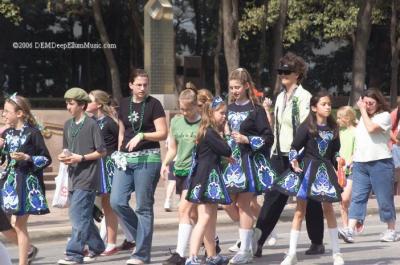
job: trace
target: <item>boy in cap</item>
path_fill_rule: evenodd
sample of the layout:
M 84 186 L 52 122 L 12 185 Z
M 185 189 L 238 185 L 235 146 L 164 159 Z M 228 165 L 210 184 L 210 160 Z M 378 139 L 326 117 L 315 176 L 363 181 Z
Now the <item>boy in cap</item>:
M 58 261 L 58 264 L 79 264 L 92 261 L 105 250 L 104 244 L 94 223 L 92 215 L 96 193 L 99 189 L 101 171 L 100 158 L 106 154 L 105 144 L 100 129 L 95 121 L 87 116 L 85 112 L 88 103 L 90 99 L 86 91 L 80 88 L 71 88 L 65 93 L 66 107 L 72 118 L 65 123 L 64 128 L 63 145 L 64 151 L 57 156 L 60 161 L 68 165 L 69 185 L 69 215 L 72 225 L 72 232 L 71 237 L 66 246 L 66 257 Z M 84 258 L 84 246 L 89 245 L 89 255 Z

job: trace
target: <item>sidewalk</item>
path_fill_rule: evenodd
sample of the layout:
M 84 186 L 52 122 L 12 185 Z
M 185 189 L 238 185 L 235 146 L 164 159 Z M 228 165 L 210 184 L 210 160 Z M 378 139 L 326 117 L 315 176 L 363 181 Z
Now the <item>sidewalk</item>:
M 51 213 L 43 216 L 30 216 L 28 223 L 29 232 L 32 242 L 52 240 L 61 240 L 70 236 L 71 229 L 68 214 L 68 209 L 50 208 Z M 165 212 L 163 208 L 165 190 L 164 183 L 160 182 L 157 188 L 155 196 L 155 208 L 154 206 L 155 218 L 154 223 L 155 231 L 168 229 L 177 230 L 178 226 L 177 221 L 177 210 L 170 212 Z M 280 221 L 291 221 L 296 203 L 289 203 L 286 207 L 281 217 Z M 232 224 L 233 222 L 223 210 L 219 210 L 218 213 L 218 225 L 223 225 Z M 375 198 L 370 198 L 368 205 L 368 215 L 378 213 L 377 202 Z M 49 190 L 47 193 L 47 199 L 50 206 L 53 198 L 54 190 Z M 396 211 L 400 213 L 400 196 L 396 196 L 395 199 Z M 335 203 L 336 214 L 340 215 L 339 205 Z M 134 207 L 134 193 L 130 204 Z M 263 197 L 259 195 L 259 202 L 262 203 Z

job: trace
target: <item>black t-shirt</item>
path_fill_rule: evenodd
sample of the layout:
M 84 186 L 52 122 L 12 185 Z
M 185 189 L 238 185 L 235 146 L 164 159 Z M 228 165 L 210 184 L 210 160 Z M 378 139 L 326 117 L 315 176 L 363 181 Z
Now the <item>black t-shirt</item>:
M 126 148 L 127 143 L 138 133 L 141 132 L 145 133 L 148 132 L 155 132 L 156 129 L 153 121 L 161 117 L 165 117 L 165 113 L 163 108 L 160 102 L 152 96 L 148 96 L 144 102 L 138 103 L 130 102 L 131 97 L 125 98 L 121 100 L 118 113 L 119 119 L 123 122 L 125 129 L 124 137 L 121 148 L 121 151 L 128 152 Z M 143 139 L 131 152 L 138 151 L 148 149 L 156 148 L 160 148 L 159 142 L 148 141 Z M 130 110 L 130 104 L 132 104 L 132 110 Z M 135 129 L 134 131 L 132 128 L 132 123 Z
M 108 116 L 104 116 L 104 117 L 97 119 L 95 119 L 101 130 L 105 143 L 107 151 L 107 155 L 111 155 L 112 153 L 118 149 L 118 130 L 119 130 L 117 122 L 112 119 L 112 118 Z

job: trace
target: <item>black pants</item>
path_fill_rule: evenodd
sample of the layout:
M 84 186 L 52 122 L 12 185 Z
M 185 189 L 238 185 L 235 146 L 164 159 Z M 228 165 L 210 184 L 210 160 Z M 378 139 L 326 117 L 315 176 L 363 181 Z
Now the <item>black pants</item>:
M 286 204 L 289 197 L 275 190 L 267 190 L 264 196 L 264 201 L 256 225 L 262 232 L 262 234 L 258 242 L 259 245 L 263 246 L 265 242 L 277 223 Z M 323 218 L 323 212 L 321 203 L 313 200 L 307 200 L 306 220 L 307 232 L 312 244 L 322 244 L 323 240 L 324 227 Z M 282 174 L 289 166 L 288 157 L 280 157 L 272 156 L 271 162 L 278 174 Z

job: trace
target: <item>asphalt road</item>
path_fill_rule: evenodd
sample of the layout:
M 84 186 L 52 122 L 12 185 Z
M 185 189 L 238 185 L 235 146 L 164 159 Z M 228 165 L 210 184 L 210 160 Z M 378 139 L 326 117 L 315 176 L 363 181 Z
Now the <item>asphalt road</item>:
M 355 238 L 356 243 L 352 244 L 340 243 L 346 264 L 360 265 L 369 264 L 381 265 L 388 264 L 395 264 L 400 265 L 400 242 L 388 243 L 379 242 L 379 236 L 381 232 L 385 230 L 385 225 L 379 222 L 379 216 L 373 215 L 367 218 L 365 230 L 363 234 Z M 290 225 L 290 222 L 283 222 L 278 224 L 277 229 L 279 237 L 276 246 L 264 246 L 262 258 L 254 259 L 253 264 L 280 264 L 284 256 L 284 252 L 288 249 Z M 168 257 L 169 249 L 174 249 L 176 242 L 176 230 L 156 231 L 154 238 L 152 253 L 152 264 L 159 264 Z M 39 264 L 43 265 L 52 264 L 56 264 L 58 259 L 63 258 L 63 254 L 66 241 L 51 241 L 36 244 L 40 250 L 37 259 L 33 264 Z M 327 253 L 320 256 L 306 256 L 303 254 L 309 243 L 306 233 L 303 231 L 300 236 L 298 250 L 299 265 L 319 264 L 324 265 L 332 264 L 331 254 L 329 248 L 329 236 L 325 233 L 325 242 Z M 238 236 L 237 227 L 230 225 L 225 225 L 217 228 L 222 245 L 223 254 L 233 256 L 227 250 L 235 241 Z M 113 256 L 98 258 L 93 264 L 109 265 L 120 264 L 124 264 L 129 257 L 129 252 L 121 252 Z M 13 264 L 17 264 L 17 248 L 10 245 L 7 246 L 12 258 Z

